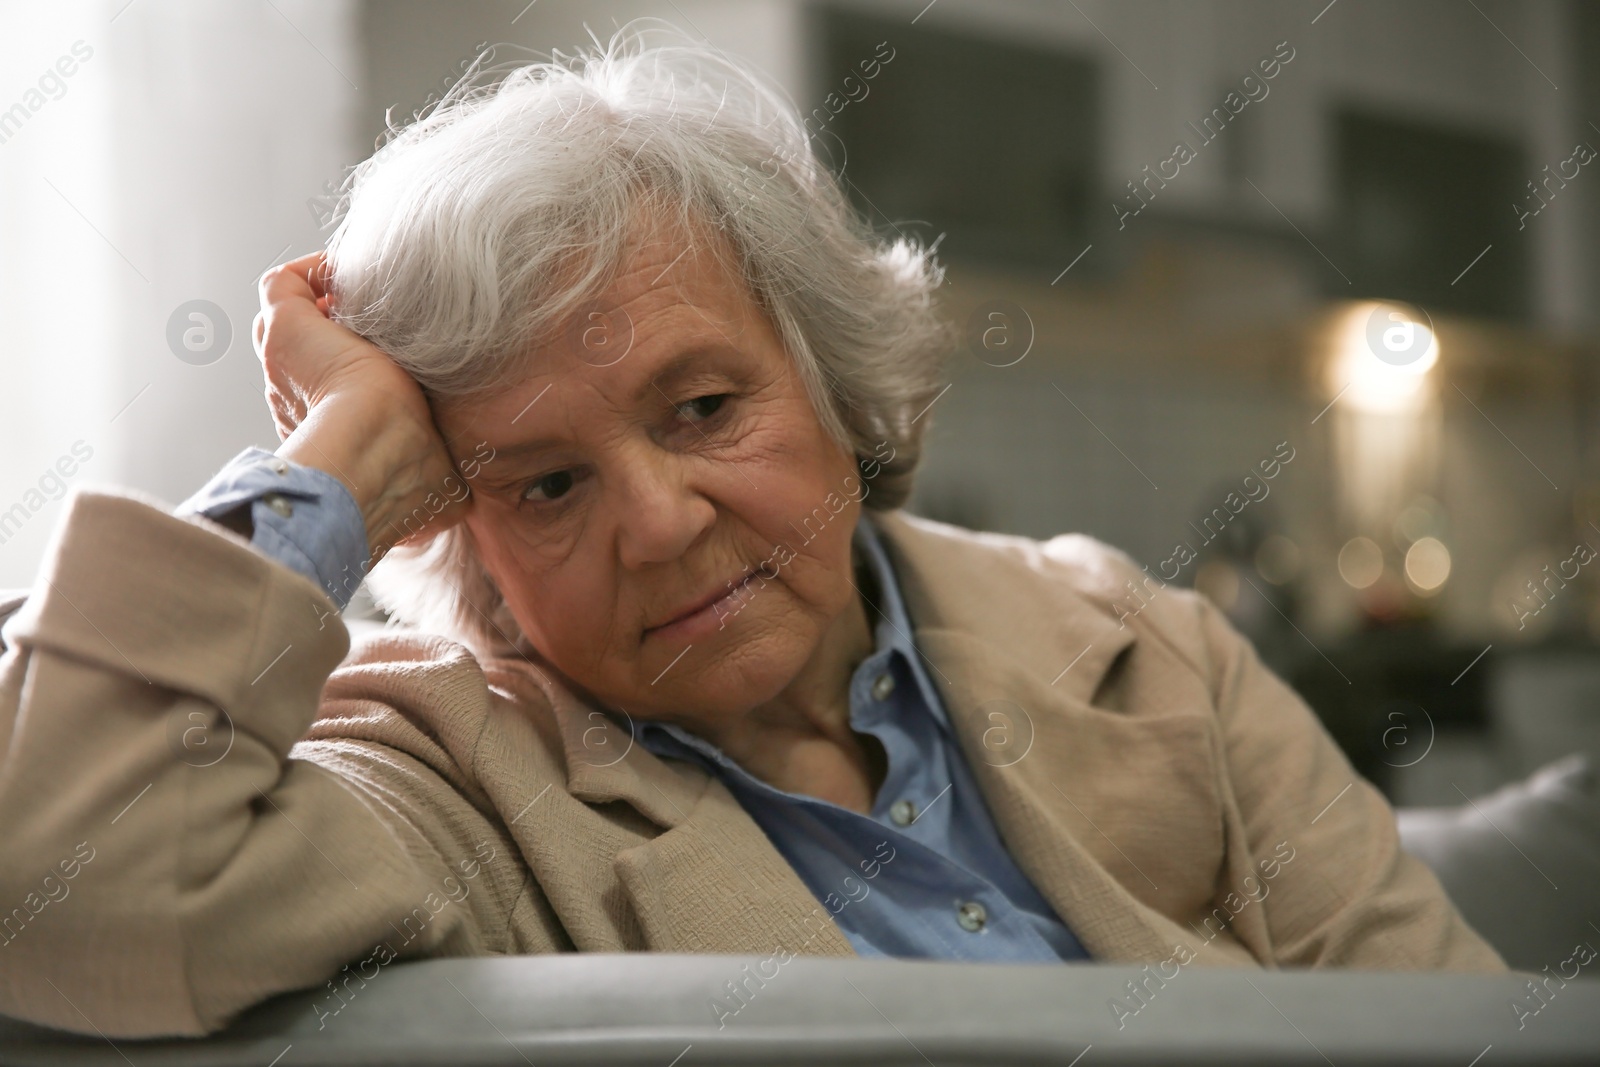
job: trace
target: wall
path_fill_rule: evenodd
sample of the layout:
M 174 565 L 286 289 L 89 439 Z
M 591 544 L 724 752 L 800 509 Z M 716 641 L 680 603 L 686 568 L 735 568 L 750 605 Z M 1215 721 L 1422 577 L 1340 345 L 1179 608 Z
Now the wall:
M 288 0 L 251 4 L 113 1 L 86 5 L 9 5 L 3 19 L 7 105 L 80 37 L 94 49 L 60 100 L 47 103 L 0 151 L 0 216 L 5 219 L 6 245 L 0 280 L 0 456 L 0 509 L 25 498 L 44 472 L 80 440 L 93 457 L 74 472 L 73 484 L 95 481 L 139 489 L 175 505 L 245 446 L 277 447 L 250 338 L 258 277 L 268 266 L 319 246 L 318 224 L 306 204 L 360 152 L 352 123 L 362 71 L 350 3 Z M 231 328 L 231 346 L 181 361 L 167 343 L 168 321 L 182 304 L 198 298 L 214 302 Z M 61 503 L 48 498 L 0 548 L 0 587 L 30 584 Z

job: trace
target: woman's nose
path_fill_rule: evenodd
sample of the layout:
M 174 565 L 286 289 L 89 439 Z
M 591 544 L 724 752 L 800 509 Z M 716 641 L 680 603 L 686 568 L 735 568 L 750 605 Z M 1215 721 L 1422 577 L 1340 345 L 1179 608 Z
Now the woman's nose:
M 628 458 L 622 476 L 614 481 L 617 488 L 616 507 L 620 561 L 628 570 L 677 559 L 715 522 L 716 506 L 691 484 L 686 459 L 655 448 L 642 449 Z

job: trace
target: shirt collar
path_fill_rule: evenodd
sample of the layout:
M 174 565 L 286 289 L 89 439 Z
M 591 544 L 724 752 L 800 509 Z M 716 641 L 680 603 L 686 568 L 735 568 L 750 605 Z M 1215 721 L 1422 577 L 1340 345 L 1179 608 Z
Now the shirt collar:
M 914 663 L 917 655 L 912 638 L 912 625 L 906 610 L 898 581 L 879 534 L 864 509 L 854 531 L 853 542 L 869 566 L 877 587 L 878 611 L 873 623 L 876 651 L 891 649 L 899 651 Z

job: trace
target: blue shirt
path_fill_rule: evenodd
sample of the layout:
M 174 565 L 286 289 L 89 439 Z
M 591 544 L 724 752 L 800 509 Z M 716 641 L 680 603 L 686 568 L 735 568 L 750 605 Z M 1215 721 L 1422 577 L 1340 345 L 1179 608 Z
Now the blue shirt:
M 876 599 L 875 649 L 853 672 L 849 694 L 851 726 L 883 744 L 887 773 L 869 814 L 858 813 L 819 798 L 782 791 L 754 777 L 709 743 L 675 724 L 639 722 L 639 744 L 660 756 L 696 762 L 719 778 L 763 830 L 861 955 L 1005 962 L 1088 960 L 1086 951 L 1006 851 L 915 644 L 897 578 L 877 531 L 864 511 L 853 534 L 856 550 L 868 564 Z M 254 547 L 320 584 L 341 607 L 348 603 L 369 563 L 364 520 L 344 484 L 325 472 L 286 461 L 260 448 L 247 448 L 176 511 L 215 518 L 247 503 L 252 509 Z

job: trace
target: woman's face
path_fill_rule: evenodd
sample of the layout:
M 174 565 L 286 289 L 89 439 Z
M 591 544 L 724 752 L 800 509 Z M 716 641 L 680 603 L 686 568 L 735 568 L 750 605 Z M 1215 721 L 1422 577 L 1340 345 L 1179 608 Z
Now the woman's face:
M 775 696 L 794 678 L 852 599 L 851 538 L 865 490 L 852 455 L 827 436 L 775 330 L 741 284 L 705 252 L 709 236 L 651 223 L 641 233 L 613 288 L 557 342 L 533 350 L 523 382 L 486 400 L 445 402 L 435 418 L 458 461 L 479 457 L 466 519 L 487 568 L 529 641 L 551 665 L 599 699 L 638 717 L 693 724 L 728 720 Z

